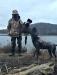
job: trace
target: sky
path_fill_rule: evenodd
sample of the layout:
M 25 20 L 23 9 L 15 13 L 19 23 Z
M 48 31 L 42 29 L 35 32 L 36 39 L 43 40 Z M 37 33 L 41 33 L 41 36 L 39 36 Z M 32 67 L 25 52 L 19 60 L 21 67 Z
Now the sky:
M 22 21 L 25 22 L 27 22 L 25 21 L 29 18 L 32 19 L 33 23 L 44 22 L 48 23 L 57 24 L 57 0 L 0 0 L 0 29 L 4 29 L 7 28 L 8 22 L 9 20 L 12 16 L 12 10 L 16 9 L 16 11 L 17 9 L 19 13 Z

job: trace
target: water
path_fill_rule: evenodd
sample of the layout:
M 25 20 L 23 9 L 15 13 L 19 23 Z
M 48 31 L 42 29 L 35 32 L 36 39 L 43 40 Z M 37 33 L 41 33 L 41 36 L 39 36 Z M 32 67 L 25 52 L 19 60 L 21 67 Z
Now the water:
M 0 47 L 7 46 L 9 43 L 11 46 L 11 40 L 10 42 L 11 38 L 8 36 L 0 36 Z M 40 36 L 41 39 L 45 41 L 57 44 L 57 36 Z M 28 50 L 30 50 L 34 48 L 33 44 L 32 43 L 31 37 L 29 36 L 28 35 L 27 44 L 26 46 Z M 22 36 L 22 46 L 25 47 L 25 41 L 24 43 L 25 38 L 26 37 Z

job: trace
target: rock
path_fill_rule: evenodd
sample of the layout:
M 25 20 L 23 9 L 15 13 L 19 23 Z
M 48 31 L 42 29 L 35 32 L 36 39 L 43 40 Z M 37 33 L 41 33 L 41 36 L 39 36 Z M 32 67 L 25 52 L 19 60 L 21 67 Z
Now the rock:
M 37 65 L 35 64 L 33 64 L 28 67 L 22 67 L 19 69 L 14 69 L 10 71 L 11 74 L 20 72 L 25 71 Z
M 57 75 L 57 64 L 56 66 L 55 64 L 54 69 L 53 75 Z
M 1 68 L 1 71 L 2 75 L 4 74 L 4 75 L 8 73 L 8 69 L 6 64 L 3 64 Z
M 52 63 L 49 63 L 41 65 L 41 68 L 39 69 L 41 73 L 45 75 L 52 74 L 54 71 L 54 64 Z
M 48 64 L 43 64 L 32 67 L 32 68 L 22 72 L 20 72 L 20 75 L 39 75 L 42 74 L 47 75 L 53 73 L 54 69 L 54 65 L 55 64 L 51 65 L 53 63 L 46 63 Z M 34 74 L 34 73 L 35 73 L 36 74 Z
M 14 75 L 18 75 L 19 74 L 19 75 L 51 75 L 54 72 L 54 64 L 51 62 L 50 63 L 42 64 L 41 65 L 35 65 L 35 64 L 34 65 L 31 65 L 29 67 L 22 68 L 17 71 L 16 73 L 13 73 Z M 8 75 L 12 75 L 12 74 L 8 74 Z M 16 71 L 17 69 L 15 70 Z M 19 72 L 18 71 L 19 71 Z M 18 73 L 17 73 L 18 72 Z

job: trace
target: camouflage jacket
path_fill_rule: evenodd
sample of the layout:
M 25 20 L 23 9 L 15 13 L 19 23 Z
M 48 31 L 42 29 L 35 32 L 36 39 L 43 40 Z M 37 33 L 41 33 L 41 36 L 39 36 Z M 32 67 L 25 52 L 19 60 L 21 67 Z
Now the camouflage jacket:
M 13 36 L 19 36 L 17 35 L 21 34 L 22 30 L 22 27 L 23 23 L 20 19 L 17 21 L 13 20 L 15 19 L 10 19 L 8 23 L 8 27 L 7 28 L 9 32 L 10 35 Z

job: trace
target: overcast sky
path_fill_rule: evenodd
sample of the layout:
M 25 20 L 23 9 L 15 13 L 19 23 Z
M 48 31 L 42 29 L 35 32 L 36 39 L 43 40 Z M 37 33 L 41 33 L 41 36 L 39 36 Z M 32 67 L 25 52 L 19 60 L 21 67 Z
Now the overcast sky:
M 5 28 L 7 27 L 8 23 L 8 21 L 11 17 L 12 11 L 13 9 L 17 9 L 20 15 L 23 22 L 27 20 L 29 18 L 31 18 L 33 21 L 33 23 L 42 22 L 50 23 L 57 24 L 57 0 L 0 0 L 0 29 Z

